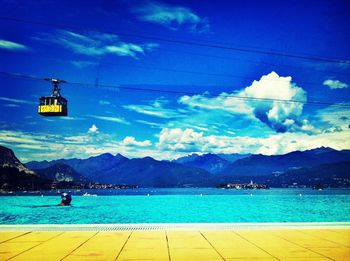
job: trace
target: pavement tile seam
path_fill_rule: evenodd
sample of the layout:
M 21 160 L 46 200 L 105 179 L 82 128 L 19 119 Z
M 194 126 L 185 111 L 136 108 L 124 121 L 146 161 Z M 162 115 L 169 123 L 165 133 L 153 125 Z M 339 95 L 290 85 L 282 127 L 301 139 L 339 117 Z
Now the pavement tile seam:
M 328 255 L 332 254 L 332 259 L 334 256 L 334 259 L 342 258 L 346 257 L 350 259 L 350 249 L 348 248 L 342 247 L 335 250 L 337 251 L 333 251 L 336 249 L 332 248 L 322 247 L 318 247 L 316 248 L 312 248 L 316 251 L 323 251 L 321 252 L 325 254 L 323 255 Z
M 267 251 L 256 244 L 252 242 L 246 238 L 235 231 L 232 231 L 232 233 L 236 234 L 238 236 L 251 244 L 263 251 L 272 257 L 277 260 L 279 260 L 278 258 Z
M 32 247 L 21 252 L 7 259 L 8 260 L 10 260 L 23 254 L 43 244 L 55 238 L 60 236 L 61 235 L 65 233 L 66 232 L 64 232 L 57 234 L 50 238 L 37 244 Z M 25 234 L 30 234 L 31 232 L 27 233 Z
M 321 253 L 315 251 L 307 247 L 297 243 L 288 239 L 284 237 L 279 235 L 275 235 L 275 236 L 285 240 L 295 245 L 305 249 L 312 252 L 317 254 L 321 256 L 330 260 L 334 260 L 326 256 Z
M 172 261 L 171 258 L 169 244 L 169 240 L 167 231 L 165 231 L 166 241 L 167 246 L 168 258 L 169 261 Z
M 199 232 L 202 236 L 208 243 L 209 245 L 210 243 L 210 245 L 217 253 L 224 261 L 225 259 L 221 254 L 214 246 L 204 235 L 200 230 Z
M 99 232 L 97 232 L 94 234 L 79 245 L 69 253 L 60 260 L 63 260 L 73 253 L 82 246 L 86 243 L 91 239 L 96 236 Z
M 129 240 L 133 233 L 133 231 L 131 231 L 129 235 L 125 241 L 123 245 L 115 259 L 115 260 L 119 260 L 118 259 L 122 252 L 125 246 Z
M 25 232 L 12 238 L 10 238 L 1 242 L 0 243 L 0 244 L 5 243 L 14 239 L 19 238 L 28 234 L 32 233 L 34 231 L 28 231 L 30 232 Z
M 301 235 L 298 231 L 292 230 L 294 231 L 289 231 L 295 233 L 293 234 L 288 234 L 288 239 L 291 241 L 296 241 L 300 242 L 306 247 L 317 247 L 317 241 L 320 246 L 324 246 L 325 245 L 330 248 L 338 248 L 339 246 L 340 245 L 333 242 L 319 238 L 312 237 L 311 235 L 302 233 L 304 234 Z M 284 237 L 285 234 L 277 232 L 274 232 L 275 235 Z M 315 244 L 316 242 L 316 246 Z
M 335 244 L 340 245 L 344 247 L 348 247 L 349 249 L 349 246 L 348 245 L 337 242 L 334 241 L 327 238 L 322 237 L 309 233 L 311 231 L 307 231 L 297 230 L 299 233 L 306 234 L 312 237 L 319 239 L 325 240 L 329 242 L 331 242 Z

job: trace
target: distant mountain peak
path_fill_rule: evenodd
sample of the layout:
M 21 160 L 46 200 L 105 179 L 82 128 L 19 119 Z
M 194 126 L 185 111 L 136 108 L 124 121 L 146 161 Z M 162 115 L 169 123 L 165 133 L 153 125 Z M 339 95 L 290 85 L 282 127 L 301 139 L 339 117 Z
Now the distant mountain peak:
M 304 151 L 308 153 L 319 154 L 324 153 L 338 151 L 334 149 L 333 148 L 321 146 L 321 147 L 316 148 Z
M 155 161 L 155 159 L 149 156 L 145 156 L 147 157 L 143 157 L 142 159 L 148 161 Z
M 89 158 L 99 158 L 106 159 L 110 159 L 114 157 L 111 153 L 105 153 L 95 156 Z
M 206 153 L 208 154 L 204 154 L 201 156 L 199 157 L 206 158 L 220 158 L 218 155 L 210 153 Z
M 194 160 L 199 157 L 201 157 L 198 154 L 194 153 L 192 154 L 190 154 L 186 156 L 180 157 L 174 160 L 171 161 L 182 164 L 185 163 L 190 162 Z
M 21 163 L 15 155 L 13 151 L 10 149 L 6 147 L 0 145 L 0 167 L 10 167 L 15 168 L 28 174 L 32 174 L 35 175 L 35 172 L 34 172 L 30 170 Z
M 180 158 L 177 158 L 179 159 L 172 161 L 187 166 L 191 167 L 200 168 L 209 172 L 213 173 L 217 173 L 219 172 L 227 166 L 230 162 L 215 154 L 209 153 L 201 155 L 195 154 Z
M 77 172 L 71 167 L 70 166 L 60 162 L 58 162 L 46 168 L 36 170 L 40 177 L 55 181 L 60 181 L 58 182 L 64 181 L 68 182 L 75 181 L 86 181 L 86 180 L 81 174 Z
M 118 152 L 115 156 L 116 158 L 121 159 L 126 159 L 128 158 L 123 155 L 119 153 Z

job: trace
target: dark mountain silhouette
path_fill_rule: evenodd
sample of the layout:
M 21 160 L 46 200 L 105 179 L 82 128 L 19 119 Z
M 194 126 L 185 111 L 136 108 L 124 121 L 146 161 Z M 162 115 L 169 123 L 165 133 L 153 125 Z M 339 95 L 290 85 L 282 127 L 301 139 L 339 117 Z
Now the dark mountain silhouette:
M 45 161 L 41 162 L 30 162 L 26 164 L 29 167 L 35 167 L 37 172 L 40 173 L 40 166 L 47 168 L 47 166 L 52 166 L 59 163 L 64 164 L 69 166 L 86 178 L 92 181 L 96 182 L 114 184 L 123 184 L 154 187 L 166 187 L 189 186 L 189 184 L 196 186 L 210 186 L 216 182 L 210 179 L 210 173 L 201 169 L 185 166 L 175 163 L 163 161 L 158 161 L 150 157 L 138 159 L 129 159 L 119 154 L 115 156 L 108 153 L 86 159 L 62 159 L 49 162 Z
M 297 169 L 304 167 L 311 167 L 327 163 L 333 163 L 350 160 L 350 155 L 349 151 L 339 151 L 329 148 L 322 148 L 305 151 L 304 152 L 298 151 L 293 152 L 282 155 L 274 155 L 270 156 L 264 155 L 252 155 L 246 158 L 238 160 L 227 166 L 220 174 L 224 175 L 239 176 L 248 176 L 252 177 L 279 174 L 286 172 L 290 170 Z
M 318 166 L 287 171 L 286 173 L 279 175 L 267 182 L 271 186 L 285 187 L 292 184 L 300 186 L 305 186 L 310 187 L 319 185 L 326 187 L 339 187 L 350 186 L 350 160 L 345 162 L 331 163 L 318 165 Z
M 216 155 L 230 162 L 234 162 L 240 159 L 242 159 L 250 156 L 253 154 L 240 154 L 235 153 L 231 154 L 218 154 Z
M 341 161 L 345 161 L 349 159 L 350 155 L 350 150 L 344 150 L 338 151 L 331 148 L 325 147 L 320 147 L 320 148 L 309 150 L 304 151 L 305 154 L 320 158 L 321 159 L 328 163 Z
M 88 181 L 87 179 L 77 172 L 71 167 L 65 164 L 61 163 L 55 163 L 55 164 L 43 169 L 38 169 L 34 171 L 42 178 L 58 182 L 80 182 L 84 183 Z
M 8 167 L 17 169 L 19 171 L 23 172 L 27 174 L 36 175 L 33 171 L 30 170 L 20 162 L 11 149 L 5 147 L 0 145 L 0 167 L 5 168 L 3 167 Z
M 214 154 L 204 154 L 200 156 L 196 154 L 193 154 L 187 157 L 183 157 L 173 161 L 174 162 L 179 163 L 186 166 L 194 167 L 203 169 L 213 174 L 221 172 L 222 170 L 230 164 L 230 162 Z
M 139 159 L 131 159 L 117 164 L 112 168 L 99 173 L 95 176 L 96 180 L 106 183 L 129 184 L 145 187 L 173 187 L 196 186 L 211 186 L 214 182 L 211 178 L 212 175 L 202 169 L 184 166 L 180 164 L 162 161 L 158 161 L 150 157 L 147 157 Z
M 109 153 L 105 153 L 98 156 L 91 157 L 87 159 L 61 159 L 48 162 L 49 161 L 41 161 L 43 162 L 33 161 L 28 163 L 25 165 L 32 169 L 39 169 L 46 168 L 58 163 L 64 164 L 69 166 L 79 173 L 80 173 L 87 178 L 93 180 L 97 174 L 110 169 L 116 165 L 123 162 L 129 160 L 120 154 L 118 154 L 115 156 Z
M 337 168 L 337 165 L 342 166 L 343 162 L 350 161 L 350 150 L 339 151 L 329 148 L 321 148 L 304 151 L 297 151 L 281 155 L 247 155 L 231 154 L 231 162 L 222 158 L 223 153 L 220 156 L 213 154 L 198 155 L 194 154 L 171 161 L 158 161 L 150 157 L 135 159 L 129 159 L 119 154 L 114 156 L 110 154 L 104 154 L 86 159 L 62 159 L 49 162 L 45 161 L 41 162 L 30 162 L 25 165 L 38 169 L 39 167 L 46 168 L 58 163 L 64 164 L 69 166 L 82 176 L 94 182 L 117 184 L 137 185 L 143 187 L 171 187 L 194 186 L 214 186 L 221 183 L 238 182 L 250 182 L 251 179 L 256 182 L 267 183 L 277 187 L 293 184 L 295 180 L 291 173 L 297 173 L 298 170 L 311 171 L 315 177 L 311 179 L 317 180 L 317 171 L 329 163 L 331 167 L 325 169 L 328 174 L 321 172 L 323 176 L 331 175 L 331 168 Z M 300 179 L 304 179 L 308 179 L 307 174 L 302 174 Z M 345 186 L 348 184 L 343 180 L 338 181 Z M 329 176 L 331 180 L 335 181 L 337 177 Z M 335 182 L 326 181 L 333 185 Z M 300 180 L 297 184 L 302 184 Z
M 0 146 L 0 189 L 9 190 L 37 189 L 44 187 L 49 188 L 48 181 L 39 177 L 36 173 L 30 170 L 23 165 L 17 158 L 12 150 L 7 148 L 3 146 Z
M 195 160 L 201 156 L 195 153 L 182 157 L 178 158 L 172 161 L 180 164 L 183 164 L 194 161 Z

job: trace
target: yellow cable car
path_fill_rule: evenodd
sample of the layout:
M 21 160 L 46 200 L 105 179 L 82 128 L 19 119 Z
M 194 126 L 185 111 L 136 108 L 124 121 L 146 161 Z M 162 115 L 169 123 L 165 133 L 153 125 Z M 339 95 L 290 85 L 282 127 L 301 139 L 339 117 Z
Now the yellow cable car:
M 39 103 L 40 101 L 38 108 L 38 113 L 43 116 L 67 116 L 68 114 L 68 110 L 67 106 L 68 102 L 65 98 L 61 96 L 60 91 L 59 85 L 60 83 L 64 83 L 65 81 L 58 79 L 50 78 L 44 79 L 53 83 L 53 92 L 51 96 L 44 96 L 40 98 Z

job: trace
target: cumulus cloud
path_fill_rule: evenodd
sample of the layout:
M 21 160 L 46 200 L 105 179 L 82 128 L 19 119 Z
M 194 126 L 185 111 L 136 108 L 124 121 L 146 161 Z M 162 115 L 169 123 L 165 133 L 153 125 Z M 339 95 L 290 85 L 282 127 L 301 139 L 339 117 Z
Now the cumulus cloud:
M 179 128 L 170 129 L 164 128 L 161 132 L 159 136 L 159 140 L 158 147 L 161 149 L 166 149 L 178 151 L 199 151 L 203 144 L 203 132 L 196 132 L 192 129 L 187 129 L 183 130 Z
M 328 79 L 323 82 L 323 85 L 327 86 L 331 89 L 339 89 L 348 88 L 349 86 L 349 85 L 345 83 L 338 80 L 337 80 Z
M 241 96 L 250 97 L 260 99 L 267 99 L 265 100 L 246 100 L 247 104 L 251 107 L 256 118 L 263 122 L 278 132 L 285 132 L 303 126 L 303 122 L 300 121 L 300 117 L 303 109 L 303 102 L 307 100 L 305 91 L 301 88 L 292 83 L 292 77 L 280 77 L 276 72 L 272 72 L 269 74 L 261 77 L 261 79 L 253 82 L 251 86 L 247 87 L 242 91 L 240 93 Z M 299 102 L 285 102 L 279 100 L 290 100 L 301 101 Z
M 92 135 L 92 132 L 74 135 L 70 134 L 60 135 L 55 135 L 44 133 L 30 133 L 22 131 L 12 131 L 0 130 L 0 144 L 14 150 L 16 154 L 24 163 L 33 160 L 42 160 L 43 158 L 50 160 L 61 158 L 86 158 L 104 153 L 120 153 L 129 157 L 136 157 L 153 156 L 157 157 L 168 153 L 163 153 L 150 147 L 152 144 L 150 140 L 140 141 L 130 136 L 119 141 L 115 136 L 104 133 L 98 133 L 98 135 Z M 95 133 L 99 131 L 96 125 L 93 125 L 89 128 Z
M 133 146 L 144 147 L 151 146 L 152 144 L 150 140 L 138 141 L 134 138 L 136 137 L 128 136 L 127 137 L 126 136 L 122 142 L 123 145 L 128 146 Z
M 281 77 L 276 72 L 272 72 L 267 75 L 262 76 L 259 80 L 255 81 L 249 86 L 241 90 L 231 94 L 223 93 L 216 97 L 211 97 L 205 94 L 204 95 L 184 96 L 179 99 L 178 102 L 194 108 L 199 108 L 207 110 L 222 110 L 233 114 L 237 114 L 248 119 L 257 119 L 268 126 L 276 132 L 297 131 L 312 131 L 312 127 L 309 122 L 300 118 L 303 110 L 303 102 L 307 101 L 306 92 L 301 88 L 292 83 L 292 77 Z M 299 102 L 288 102 L 288 100 L 294 100 Z
M 20 51 L 29 50 L 27 49 L 29 48 L 24 45 L 14 42 L 6 40 L 0 39 L 0 49 L 3 49 L 13 51 Z
M 201 33 L 209 31 L 209 23 L 208 18 L 202 18 L 194 12 L 189 8 L 180 6 L 174 6 L 167 4 L 154 1 L 150 1 L 145 4 L 134 9 L 134 11 L 138 16 L 141 21 L 144 21 L 162 25 L 173 30 L 177 30 L 181 27 L 185 27 L 192 32 L 197 32 Z
M 305 150 L 323 146 L 331 147 L 338 150 L 346 149 L 350 149 L 350 131 L 326 132 L 310 135 L 301 132 L 295 133 L 288 132 L 284 133 L 275 133 L 265 137 L 247 137 L 249 136 L 206 135 L 202 132 L 189 128 L 185 129 L 175 128 L 166 128 L 159 132 L 159 140 L 155 145 L 149 140 L 139 141 L 135 137 L 129 136 L 119 140 L 114 136 L 104 133 L 93 135 L 86 133 L 75 135 L 70 134 L 64 135 L 55 135 L 44 133 L 31 133 L 20 131 L 12 131 L 0 130 L 0 144 L 13 149 L 22 161 L 39 160 L 43 158 L 50 160 L 60 158 L 85 158 L 98 155 L 104 153 L 120 153 L 128 157 L 138 157 L 151 156 L 157 159 L 172 159 L 192 153 L 260 153 L 268 155 L 283 154 L 293 151 L 300 150 Z
M 91 56 L 101 56 L 109 54 L 120 56 L 128 56 L 137 59 L 139 55 L 144 55 L 146 51 L 150 51 L 157 47 L 157 44 L 151 43 L 140 44 L 130 43 L 125 42 L 121 41 L 118 35 L 112 34 L 108 34 L 96 32 L 89 32 L 85 34 L 78 34 L 78 33 L 66 30 L 56 30 L 54 34 L 42 34 L 32 39 L 41 40 L 52 42 L 60 45 L 66 48 L 71 50 L 76 53 Z M 87 65 L 86 63 L 76 62 L 74 64 L 78 66 Z
M 342 131 L 337 133 L 321 133 L 313 135 L 309 135 L 304 133 L 276 133 L 269 136 L 260 138 L 244 136 L 206 135 L 189 128 L 183 130 L 178 128 L 172 129 L 165 128 L 161 131 L 157 145 L 160 150 L 189 153 L 259 153 L 268 155 L 283 154 L 298 150 L 306 150 L 324 146 L 331 147 L 340 150 L 350 148 L 350 132 L 346 131 Z
M 88 130 L 89 133 L 98 133 L 98 129 L 94 123 Z
M 234 137 L 222 135 L 206 135 L 202 132 L 198 132 L 190 128 L 183 129 L 177 128 L 172 129 L 164 128 L 160 133 L 159 137 L 159 141 L 156 146 L 161 150 L 191 153 L 250 153 L 259 149 L 261 145 L 259 139 L 245 136 L 238 136 Z

